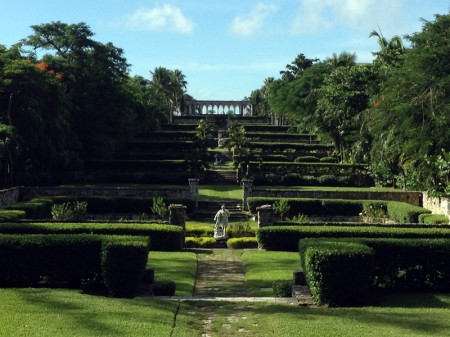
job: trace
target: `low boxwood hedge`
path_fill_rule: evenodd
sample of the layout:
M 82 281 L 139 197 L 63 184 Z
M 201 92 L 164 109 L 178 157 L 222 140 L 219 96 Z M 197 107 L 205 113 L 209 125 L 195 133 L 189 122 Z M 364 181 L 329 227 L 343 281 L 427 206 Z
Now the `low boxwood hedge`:
M 333 306 L 337 306 L 361 304 L 366 302 L 369 292 L 373 270 L 375 251 L 366 245 L 358 242 L 333 241 L 305 239 L 300 241 L 300 252 L 303 270 L 313 298 L 316 303 L 320 305 L 327 304 Z
M 22 219 L 26 217 L 26 212 L 23 210 L 0 210 L 0 222 L 9 221 L 16 221 L 20 219 Z
M 102 223 L 47 223 L 22 222 L 18 223 L 0 223 L 0 234 L 86 234 L 109 235 L 137 236 L 150 237 L 152 244 L 151 249 L 155 251 L 177 251 L 183 249 L 184 239 L 184 233 L 182 228 L 178 226 L 159 224 Z
M 356 226 L 349 226 L 345 227 L 335 226 L 271 226 L 257 229 L 256 234 L 258 242 L 260 248 L 267 250 L 282 251 L 297 251 L 299 240 L 306 238 L 450 238 L 450 228 L 426 228 L 396 227 Z
M 241 237 L 237 238 L 231 238 L 227 240 L 227 246 L 228 248 L 237 249 L 243 249 L 258 248 L 258 243 L 256 237 Z
M 39 198 L 35 198 L 29 201 L 25 201 L 12 204 L 7 207 L 6 206 L 6 210 L 17 210 L 25 212 L 25 217 L 29 219 L 48 219 L 51 213 L 51 209 L 54 203 L 51 198 L 45 198 L 41 197 Z
M 129 237 L 123 236 L 119 237 L 88 235 L 0 235 L 0 286 L 16 287 L 21 286 L 36 286 L 43 285 L 47 287 L 80 287 L 83 282 L 100 278 L 112 296 L 133 296 L 138 289 L 147 261 L 149 246 L 149 238 Z
M 449 223 L 449 219 L 443 214 L 437 214 L 421 213 L 418 218 L 418 222 L 422 224 L 447 224 Z

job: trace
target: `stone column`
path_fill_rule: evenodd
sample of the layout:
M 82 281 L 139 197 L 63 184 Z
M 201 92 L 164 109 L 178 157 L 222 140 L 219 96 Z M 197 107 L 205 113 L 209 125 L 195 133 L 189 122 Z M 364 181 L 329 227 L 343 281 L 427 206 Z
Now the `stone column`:
M 261 206 L 256 208 L 257 214 L 258 224 L 258 228 L 269 226 L 273 225 L 274 221 L 274 215 L 272 207 L 272 205 L 263 205 Z
M 185 230 L 185 226 L 186 210 L 187 207 L 181 204 L 171 204 L 169 207 L 169 223 L 173 225 L 176 225 L 182 227 L 184 231 Z
M 247 203 L 247 198 L 252 195 L 252 188 L 253 180 L 249 179 L 242 179 L 243 192 L 242 209 L 244 210 L 248 210 Z
M 188 178 L 189 184 L 189 196 L 195 203 L 195 208 L 199 207 L 198 206 L 198 202 L 199 186 L 199 179 L 195 178 L 190 178 L 189 180 Z

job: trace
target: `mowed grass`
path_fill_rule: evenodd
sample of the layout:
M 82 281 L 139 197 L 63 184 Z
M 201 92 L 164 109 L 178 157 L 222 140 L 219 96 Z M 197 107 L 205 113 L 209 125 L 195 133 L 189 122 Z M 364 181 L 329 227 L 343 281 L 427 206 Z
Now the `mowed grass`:
M 350 336 L 361 337 L 437 337 L 450 336 L 450 295 L 422 294 L 407 294 L 387 297 L 383 299 L 379 306 L 352 308 L 312 308 L 287 305 L 256 303 L 182 303 L 177 318 L 177 323 L 173 336 L 200 336 L 205 335 L 226 337 L 231 336 L 294 337 L 298 336 L 307 337 L 346 337 Z
M 176 284 L 176 291 L 175 295 L 180 296 L 192 296 L 194 287 L 197 270 L 197 260 L 196 253 L 188 252 L 150 252 L 147 264 L 147 267 L 151 267 L 155 269 L 155 280 L 173 280 Z
M 11 337 L 21 336 L 35 337 L 98 336 L 136 336 L 169 336 L 172 328 L 174 315 L 177 309 L 177 303 L 160 301 L 147 298 L 119 299 L 81 294 L 79 290 L 45 289 L 0 289 L 0 336 Z
M 198 197 L 199 201 L 241 201 L 243 192 L 241 187 L 237 184 L 233 185 L 203 185 L 199 184 L 199 195 Z
M 243 252 L 241 256 L 242 261 L 246 270 L 247 286 L 251 295 L 253 296 L 270 297 L 274 296 L 272 288 L 273 282 L 277 280 L 292 280 L 293 276 L 293 271 L 301 269 L 299 253 L 293 252 L 282 252 L 249 250 Z

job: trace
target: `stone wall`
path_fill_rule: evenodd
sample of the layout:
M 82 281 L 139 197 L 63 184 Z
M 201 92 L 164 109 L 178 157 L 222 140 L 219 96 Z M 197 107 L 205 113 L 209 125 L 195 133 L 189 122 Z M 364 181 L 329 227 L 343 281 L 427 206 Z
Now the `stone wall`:
M 8 189 L 0 190 L 0 209 L 3 209 L 9 205 L 18 202 L 20 198 L 20 187 L 16 187 Z
M 367 191 L 318 191 L 296 190 L 278 190 L 274 189 L 260 190 L 252 189 L 251 194 L 247 195 L 247 197 L 273 197 L 296 198 L 334 199 L 343 199 L 366 200 L 377 200 L 400 201 L 409 203 L 418 206 L 422 206 L 422 192 L 389 192 Z
M 448 218 L 450 218 L 449 206 L 450 200 L 449 198 L 439 197 L 435 197 L 429 196 L 427 192 L 423 192 L 423 207 L 429 210 L 434 214 L 443 214 Z

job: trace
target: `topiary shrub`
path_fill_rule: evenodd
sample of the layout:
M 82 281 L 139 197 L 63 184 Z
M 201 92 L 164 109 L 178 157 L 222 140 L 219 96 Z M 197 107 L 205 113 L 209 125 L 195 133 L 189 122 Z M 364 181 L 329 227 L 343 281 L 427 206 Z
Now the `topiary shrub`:
M 292 295 L 292 283 L 291 281 L 283 280 L 277 280 L 273 282 L 272 286 L 273 292 L 275 297 L 291 297 Z
M 132 297 L 136 294 L 141 282 L 147 262 L 149 249 L 149 243 L 141 240 L 134 239 L 133 241 L 129 239 L 127 240 L 113 240 L 105 243 L 102 249 L 101 263 L 103 280 L 110 294 L 116 297 Z
M 317 178 L 317 181 L 320 186 L 330 186 L 334 187 L 339 186 L 339 182 L 337 177 L 333 175 L 322 175 Z
M 184 247 L 187 248 L 218 248 L 219 246 L 216 240 L 212 237 L 186 237 L 185 240 Z
M 174 296 L 176 291 L 176 284 L 174 281 L 168 280 L 158 280 L 154 282 L 153 287 L 153 295 L 156 296 Z
M 403 202 L 392 201 L 387 203 L 387 211 L 389 215 L 389 218 L 397 222 L 402 223 L 418 223 L 419 215 L 424 213 L 431 214 L 431 211 L 421 207 L 413 205 Z
M 305 239 L 300 241 L 299 248 L 303 270 L 314 301 L 320 305 L 340 306 L 359 305 L 366 303 L 368 298 L 372 275 L 374 267 L 374 250 L 363 244 L 354 242 L 320 239 Z
M 258 248 L 258 243 L 256 237 L 240 237 L 238 238 L 231 238 L 227 240 L 227 247 L 233 249 L 243 249 Z
M 443 214 L 435 214 L 421 213 L 418 218 L 418 222 L 422 224 L 447 224 L 449 223 L 449 219 Z

